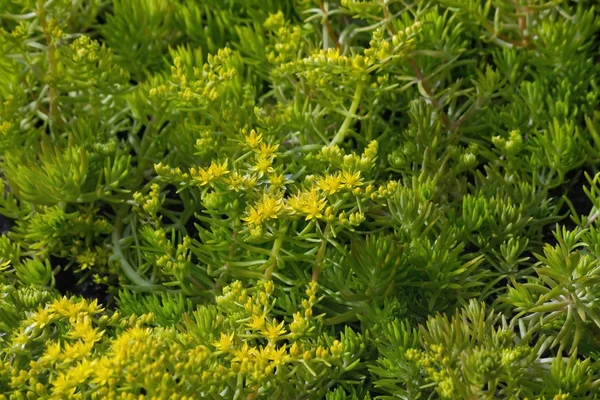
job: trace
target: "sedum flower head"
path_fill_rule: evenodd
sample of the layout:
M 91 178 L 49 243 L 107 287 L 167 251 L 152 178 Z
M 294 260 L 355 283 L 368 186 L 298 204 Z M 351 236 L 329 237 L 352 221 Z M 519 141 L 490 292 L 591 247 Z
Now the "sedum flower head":
M 266 324 L 266 325 L 261 332 L 268 340 L 276 340 L 287 332 L 284 327 L 284 323 L 283 321 L 278 324 L 276 319 Z
M 314 189 L 302 191 L 296 195 L 289 199 L 288 203 L 291 208 L 302 215 L 306 215 L 305 220 L 316 220 L 323 217 L 322 213 L 326 204 L 326 200 L 317 189 L 313 188 Z

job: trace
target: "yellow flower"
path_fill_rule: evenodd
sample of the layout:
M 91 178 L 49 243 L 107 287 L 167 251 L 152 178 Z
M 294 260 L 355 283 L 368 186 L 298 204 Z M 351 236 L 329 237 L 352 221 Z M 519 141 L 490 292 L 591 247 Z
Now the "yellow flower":
M 268 357 L 276 367 L 288 361 L 290 357 L 286 353 L 286 347 L 285 345 L 277 349 L 271 347 L 267 347 L 268 351 Z
M 233 345 L 234 333 L 231 333 L 231 335 L 226 335 L 225 333 L 221 333 L 220 338 L 218 341 L 213 342 L 213 347 L 214 345 L 216 349 L 220 351 L 227 351 L 231 349 Z
M 318 184 L 319 188 L 330 195 L 337 193 L 341 189 L 342 185 L 341 178 L 339 174 L 334 175 L 327 175 L 322 178 L 318 180 Z
M 239 172 L 235 171 L 227 178 L 226 182 L 231 190 L 239 191 L 242 188 L 244 179 Z
M 243 177 L 243 186 L 245 190 L 249 191 L 255 187 L 258 182 L 258 177 L 255 175 L 247 175 Z
M 261 154 L 257 154 L 255 165 L 250 168 L 252 171 L 256 171 L 262 174 L 273 173 L 274 169 L 272 166 L 273 160 L 273 156 L 265 156 Z
M 103 386 L 111 379 L 114 373 L 114 368 L 111 364 L 110 360 L 107 358 L 101 358 L 99 362 L 95 364 L 93 369 L 95 377 L 93 380 L 95 384 Z
M 70 378 L 66 372 L 60 372 L 56 378 L 51 382 L 54 388 L 54 391 L 58 394 L 63 394 L 69 396 L 73 394 L 76 388 L 77 382 L 73 382 Z
M 245 135 L 244 140 L 245 138 L 245 143 L 249 148 L 253 149 L 259 146 L 259 145 L 262 141 L 262 134 L 256 132 L 253 128 L 250 133 Z
M 13 125 L 7 121 L 0 123 L 0 134 L 6 134 Z
M 214 161 L 212 161 L 208 169 L 200 168 L 197 170 L 194 168 L 190 169 L 190 173 L 194 180 L 198 181 L 202 187 L 223 176 L 228 174 L 230 172 L 227 168 L 227 161 L 224 161 L 221 165 Z
M 68 375 L 71 381 L 75 382 L 77 385 L 82 384 L 93 374 L 92 363 L 86 360 L 82 361 L 74 366 L 69 370 Z
M 260 147 L 259 152 L 261 156 L 268 157 L 273 156 L 279 147 L 279 145 L 277 144 L 273 144 L 261 143 Z
M 52 341 L 47 344 L 45 353 L 44 354 L 41 358 L 42 363 L 43 362 L 49 362 L 51 363 L 59 360 L 61 356 L 61 345 L 60 341 L 52 342 Z
M 250 226 L 249 231 L 252 237 L 259 238 L 263 235 L 263 227 L 259 225 L 260 226 Z
M 98 329 L 92 327 L 88 317 L 86 317 L 83 321 L 79 321 L 75 323 L 72 327 L 72 329 L 68 332 L 67 336 L 74 339 L 80 339 L 86 343 L 95 343 L 101 340 L 103 335 L 104 331 L 99 332 Z
M 112 347 L 110 352 L 113 357 L 121 359 L 124 358 L 131 353 L 133 345 L 147 339 L 151 332 L 150 328 L 143 328 L 140 326 L 135 326 L 122 333 L 114 339 L 112 343 Z
M 317 358 L 321 358 L 324 359 L 328 357 L 328 350 L 322 347 L 323 346 L 318 346 L 316 350 L 315 351 L 316 354 L 315 354 Z
M 244 343 L 242 347 L 242 348 L 239 349 L 234 351 L 234 357 L 231 362 L 246 362 L 252 357 L 256 354 L 257 350 L 253 347 L 249 347 L 247 343 Z
M 262 219 L 259 211 L 258 208 L 252 207 L 254 206 L 249 206 L 248 210 L 247 211 L 247 216 L 242 218 L 242 220 L 247 222 L 248 224 L 253 225 L 259 225 L 262 223 Z
M 267 295 L 269 295 L 273 293 L 275 286 L 274 288 L 274 284 L 272 280 L 271 280 L 264 282 L 264 290 Z
M 71 361 L 75 361 L 81 358 L 86 357 L 90 355 L 94 344 L 92 343 L 84 343 L 79 341 L 72 344 L 66 343 L 63 352 L 61 356 L 63 360 L 67 362 Z
M 15 335 L 12 339 L 12 344 L 15 348 L 19 348 L 20 350 L 24 350 L 25 348 L 29 343 L 29 336 L 26 332 L 22 332 L 20 333 Z
M 372 161 L 377 157 L 378 147 L 379 147 L 377 141 L 374 140 L 370 142 L 368 146 L 364 151 L 362 155 L 362 157 L 366 158 L 370 161 Z
M 190 173 L 193 179 L 197 181 L 203 186 L 207 185 L 211 180 L 210 174 L 209 174 L 207 169 L 201 168 L 200 167 L 197 171 L 195 168 L 191 168 Z
M 360 212 L 355 212 L 357 213 L 350 214 L 349 219 L 350 224 L 353 225 L 357 226 L 364 222 L 365 218 L 364 214 Z
M 247 325 L 250 329 L 257 330 L 261 330 L 264 328 L 265 324 L 265 319 L 264 315 L 253 315 L 250 321 Z
M 213 161 L 212 161 L 210 166 L 208 170 L 209 174 L 215 179 L 225 175 L 229 173 L 230 172 L 227 168 L 227 162 L 226 160 L 221 164 L 219 164 Z
M 234 281 L 230 286 L 232 293 L 236 294 L 240 294 L 241 293 L 243 289 L 243 285 L 241 281 L 237 280 L 238 281 Z
M 417 361 L 421 359 L 421 352 L 418 350 L 411 348 L 410 348 L 406 350 L 405 355 L 406 358 L 411 361 Z
M 264 193 L 262 201 L 259 206 L 260 211 L 264 220 L 275 219 L 277 218 L 277 214 L 281 211 L 282 207 L 283 207 L 282 200 L 276 198 L 271 195 Z
M 290 198 L 289 203 L 288 203 L 293 210 L 301 213 L 306 214 L 306 220 L 311 220 L 323 217 L 322 212 L 326 204 L 326 200 L 324 198 L 320 198 L 318 191 L 313 188 L 311 191 L 306 191 L 302 192 L 297 195 Z
M 283 207 L 282 199 L 276 198 L 272 195 L 264 193 L 261 201 L 254 206 L 250 206 L 247 212 L 248 216 L 242 219 L 252 225 L 259 225 L 271 219 L 277 219 L 279 213 Z
M 85 299 L 76 303 L 66 297 L 62 297 L 61 299 L 56 300 L 50 305 L 49 310 L 54 312 L 64 317 L 69 318 L 70 322 L 75 322 L 81 314 L 94 315 L 104 310 L 99 307 L 97 301 L 89 302 Z
M 307 321 L 302 315 L 300 312 L 296 312 L 295 314 L 294 312 L 294 318 L 291 324 L 290 325 L 290 329 L 293 334 L 297 335 L 301 334 L 305 331 L 308 326 L 308 322 Z
M 305 362 L 310 360 L 312 358 L 312 354 L 311 354 L 310 350 L 308 350 L 303 353 L 303 359 Z
M 283 187 L 285 183 L 285 176 L 282 174 L 274 173 L 269 176 L 269 184 L 270 182 L 272 188 L 277 189 Z
M 352 189 L 356 187 L 363 185 L 361 176 L 360 171 L 358 171 L 354 173 L 348 171 L 344 171 L 343 170 L 341 180 L 342 178 L 342 182 L 348 189 Z
M 265 337 L 266 338 L 270 340 L 273 340 L 286 333 L 286 329 L 284 328 L 284 324 L 283 320 L 279 325 L 276 320 L 271 321 L 273 322 L 267 324 L 265 328 L 261 332 Z
M 40 307 L 37 312 L 33 314 L 30 318 L 31 321 L 40 328 L 44 328 L 46 325 L 51 324 L 54 320 L 55 314 L 48 309 Z
M 452 380 L 448 378 L 438 383 L 438 392 L 443 396 L 447 398 L 452 398 L 454 394 L 454 386 Z

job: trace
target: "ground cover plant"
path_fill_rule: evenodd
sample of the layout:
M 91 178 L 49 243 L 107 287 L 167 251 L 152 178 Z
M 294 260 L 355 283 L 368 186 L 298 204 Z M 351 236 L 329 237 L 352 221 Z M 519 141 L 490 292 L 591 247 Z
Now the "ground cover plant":
M 600 16 L 594 1 L 528 0 L 178 0 L 0 0 L 0 398 L 5 399 L 538 399 L 599 399 L 600 394 L 600 121 L 598 80 L 600 76 Z

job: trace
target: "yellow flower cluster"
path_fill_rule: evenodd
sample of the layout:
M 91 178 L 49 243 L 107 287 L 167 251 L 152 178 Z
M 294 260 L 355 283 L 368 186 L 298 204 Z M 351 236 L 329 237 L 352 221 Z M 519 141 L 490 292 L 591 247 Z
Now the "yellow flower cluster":
M 201 69 L 187 65 L 181 57 L 175 57 L 174 64 L 171 68 L 171 79 L 176 88 L 170 89 L 164 84 L 149 90 L 150 97 L 166 95 L 174 91 L 179 99 L 186 103 L 205 105 L 218 99 L 226 93 L 230 84 L 238 75 L 236 56 L 231 49 L 226 47 L 218 50 L 216 54 L 207 56 L 207 61 Z M 194 74 L 189 74 L 191 69 Z
M 249 171 L 256 173 L 257 179 L 266 176 L 271 180 L 274 179 L 277 183 L 277 178 L 281 176 L 280 174 L 276 173 L 273 165 L 278 155 L 279 144 L 273 143 L 268 143 L 263 140 L 263 134 L 254 129 L 249 132 L 245 129 L 241 132 L 243 139 L 243 145 L 250 153 L 254 153 L 254 160 L 249 167 Z
M 155 171 L 159 177 L 169 180 L 177 180 L 183 184 L 189 184 L 191 180 L 190 173 L 185 173 L 178 167 L 171 167 L 167 165 L 164 165 L 160 162 L 154 165 Z
M 414 362 L 420 367 L 424 369 L 428 376 L 429 380 L 437 384 L 437 390 L 442 398 L 454 398 L 454 384 L 449 373 L 450 363 L 450 359 L 446 355 L 443 347 L 439 345 L 431 345 L 429 351 L 425 351 L 414 349 L 408 349 L 405 354 L 407 359 Z
M 288 364 L 329 362 L 335 358 L 339 358 L 344 350 L 340 341 L 336 340 L 328 347 L 310 345 L 299 340 L 315 327 L 311 324 L 312 316 L 312 308 L 318 301 L 316 297 L 318 286 L 316 282 L 311 282 L 306 292 L 307 298 L 302 301 L 303 312 L 295 312 L 293 321 L 288 324 L 270 316 L 274 303 L 272 297 L 274 286 L 272 281 L 265 282 L 261 290 L 252 295 L 238 281 L 223 290 L 223 295 L 217 298 L 217 304 L 234 309 L 243 308 L 244 312 L 240 314 L 239 322 L 243 332 L 247 329 L 254 333 L 250 335 L 238 331 L 228 333 L 222 332 L 218 340 L 211 343 L 218 352 L 227 354 L 231 359 L 231 368 L 234 372 L 244 374 L 249 380 L 259 382 L 275 372 L 275 370 Z M 267 344 L 250 345 L 248 339 L 263 339 Z M 284 339 L 292 344 L 277 345 Z
M 367 207 L 378 203 L 385 204 L 385 200 L 396 190 L 398 183 L 392 181 L 377 186 L 367 178 L 377 162 L 378 141 L 371 141 L 361 154 L 352 153 L 347 154 L 337 145 L 323 147 L 316 155 L 317 160 L 329 166 L 325 168 L 326 172 L 317 176 L 305 174 L 303 182 L 300 174 L 291 179 L 284 173 L 285 166 L 280 158 L 280 144 L 267 137 L 268 133 L 260 129 L 244 129 L 240 133 L 238 141 L 245 152 L 237 158 L 211 162 L 210 166 L 191 168 L 188 173 L 159 164 L 155 165 L 156 172 L 167 181 L 179 180 L 183 186 L 187 185 L 202 188 L 203 205 L 208 210 L 217 210 L 228 214 L 233 211 L 246 228 L 245 232 L 255 238 L 263 237 L 265 233 L 299 218 L 315 223 L 321 221 L 342 229 L 354 229 L 366 220 L 363 204 L 367 203 Z M 226 204 L 222 200 L 226 198 L 237 199 Z
M 353 152 L 350 154 L 345 154 L 343 150 L 337 145 L 323 147 L 320 154 L 320 158 L 330 163 L 336 168 L 348 171 L 367 171 L 373 168 L 376 160 L 379 146 L 377 141 L 371 141 L 360 156 Z
M 341 5 L 346 8 L 350 11 L 355 14 L 362 13 L 367 13 L 371 15 L 377 15 L 382 9 L 382 3 L 378 1 L 370 0 L 341 0 Z
M 385 30 L 382 26 L 373 32 L 373 36 L 370 42 L 370 48 L 364 50 L 364 55 L 369 58 L 369 64 L 384 63 L 394 58 L 405 56 L 415 47 L 415 34 L 418 33 L 421 27 L 421 22 L 418 21 L 399 31 L 392 36 L 390 40 L 385 40 Z
M 151 189 L 148 195 L 144 195 L 140 192 L 134 193 L 133 198 L 136 204 L 138 211 L 141 207 L 141 209 L 152 217 L 152 218 L 157 219 L 157 214 L 162 207 L 165 197 L 160 195 L 161 191 L 161 186 L 155 183 L 151 185 Z
M 293 322 L 276 318 L 275 286 L 272 281 L 266 281 L 253 288 L 244 288 L 239 281 L 223 288 L 223 295 L 216 297 L 216 306 L 202 307 L 184 318 L 185 323 L 172 327 L 149 327 L 155 321 L 152 314 L 124 318 L 117 313 L 108 316 L 95 301 L 61 298 L 44 305 L 21 322 L 19 330 L 10 338 L 9 359 L 0 362 L 0 380 L 7 380 L 11 391 L 5 394 L 18 398 L 77 399 L 106 399 L 155 398 L 188 399 L 203 397 L 217 397 L 229 382 L 240 382 L 239 390 L 245 398 L 254 396 L 259 387 L 268 390 L 275 388 L 271 383 L 288 384 L 289 376 L 301 374 L 301 382 L 308 383 L 332 368 L 342 368 L 346 354 L 342 341 L 321 334 L 312 312 L 317 300 L 318 284 L 310 282 L 300 311 L 295 313 Z
M 7 121 L 4 121 L 0 123 L 0 134 L 5 134 L 12 128 L 13 124 Z
M 93 317 L 102 312 L 103 308 L 99 307 L 97 300 L 90 301 L 83 299 L 78 302 L 73 302 L 66 297 L 62 297 L 44 308 L 40 308 L 37 313 L 35 313 L 28 318 L 32 326 L 36 326 L 42 328 L 51 322 L 53 322 L 62 318 L 66 318 L 72 323 L 80 319 L 85 319 L 85 317 Z
M 194 154 L 201 155 L 205 155 L 210 151 L 216 149 L 218 145 L 218 142 L 214 134 L 210 130 L 204 129 L 200 132 L 200 138 L 196 139 L 195 148 L 197 152 Z
M 27 354 L 37 346 L 43 348 L 41 356 L 24 365 L 17 359 L 9 365 L 3 365 L 2 369 L 11 376 L 10 385 L 17 397 L 58 399 L 75 398 L 74 394 L 78 387 L 88 379 L 93 377 L 96 370 L 94 357 L 96 345 L 105 340 L 107 327 L 118 328 L 152 322 L 152 315 L 122 319 L 118 313 L 109 316 L 102 315 L 104 310 L 94 301 L 70 299 L 63 297 L 40 307 L 23 321 L 19 330 L 11 337 L 9 351 L 19 355 Z M 62 336 L 57 339 L 47 340 L 62 331 Z M 45 384 L 48 380 L 50 385 Z
M 94 268 L 96 272 L 101 272 L 98 267 L 102 268 L 107 265 L 110 254 L 109 249 L 103 247 L 97 246 L 92 248 L 83 246 L 83 243 L 77 243 L 78 246 L 72 250 L 73 254 L 77 254 L 76 256 L 76 260 L 81 270 L 88 270 Z
M 229 189 L 235 191 L 235 192 L 246 191 L 246 192 L 250 191 L 256 187 L 258 183 L 258 176 L 251 174 L 246 174 L 242 175 L 239 171 L 234 170 L 225 181 Z
M 508 140 L 500 136 L 493 136 L 492 141 L 496 147 L 505 152 L 507 155 L 512 156 L 516 155 L 523 147 L 523 137 L 521 133 L 517 130 L 512 130 L 509 134 Z
M 249 206 L 246 217 L 241 219 L 247 222 L 252 229 L 262 229 L 262 224 L 272 219 L 277 219 L 284 207 L 282 199 L 270 194 L 264 193 L 261 200 L 253 206 Z
M 276 73 L 283 75 L 294 75 L 304 78 L 309 85 L 324 89 L 329 87 L 333 84 L 332 79 L 338 79 L 346 84 L 350 82 L 362 82 L 368 79 L 369 58 L 363 55 L 359 54 L 349 56 L 342 54 L 340 49 L 334 48 L 314 50 L 310 55 L 304 58 L 284 63 L 278 66 Z
M 266 20 L 264 24 L 265 29 L 273 33 L 272 44 L 267 47 L 267 60 L 273 64 L 280 64 L 294 60 L 297 56 L 301 43 L 301 28 L 298 26 L 291 26 L 285 21 L 283 12 L 279 11 L 275 14 L 271 14 Z
M 190 175 L 194 181 L 195 181 L 201 186 L 205 186 L 225 176 L 230 172 L 228 169 L 227 161 L 225 161 L 220 164 L 214 161 L 213 161 L 208 168 L 190 168 Z
M 88 89 L 91 85 L 96 85 L 106 90 L 115 91 L 122 91 L 129 78 L 129 73 L 114 62 L 112 50 L 97 41 L 92 39 L 88 36 L 82 35 L 77 38 L 68 46 L 61 46 L 60 49 L 62 61 L 62 73 L 54 75 L 58 86 L 63 86 L 65 90 L 74 90 L 78 88 L 84 88 Z M 70 76 L 76 77 L 79 81 L 68 81 L 63 78 Z M 58 26 L 54 26 L 60 30 Z
M 71 47 L 74 51 L 73 59 L 74 61 L 85 60 L 92 62 L 96 61 L 100 58 L 99 54 L 98 54 L 101 48 L 100 44 L 96 41 L 87 36 L 81 36 L 74 41 L 71 45 Z M 102 50 L 105 50 L 105 47 L 102 47 Z
M 155 282 L 162 282 L 163 280 L 172 281 L 172 277 L 183 283 L 185 274 L 189 271 L 192 265 L 192 255 L 191 251 L 192 245 L 192 239 L 188 236 L 183 236 L 180 243 L 177 243 L 171 235 L 168 236 L 164 229 L 160 228 L 155 228 L 149 225 L 145 225 L 140 230 L 140 243 L 142 247 L 149 249 L 147 256 L 148 265 L 159 267 L 160 274 L 155 277 Z
M 315 220 L 323 218 L 323 211 L 326 205 L 326 200 L 317 189 L 313 188 L 312 189 L 303 191 L 289 199 L 288 203 L 293 210 L 301 215 L 304 215 L 306 220 Z
M 526 359 L 527 357 L 531 356 L 532 351 L 531 347 L 524 345 L 520 345 L 513 348 L 506 348 L 501 351 L 501 362 L 504 367 L 510 368 L 515 362 Z
M 406 350 L 405 357 L 425 372 L 427 380 L 436 384 L 436 390 L 442 398 L 452 399 L 458 396 L 466 397 L 465 393 L 479 393 L 480 389 L 487 386 L 489 377 L 493 375 L 497 368 L 501 368 L 509 374 L 521 373 L 517 371 L 529 368 L 532 356 L 535 358 L 535 350 L 527 345 L 513 345 L 512 333 L 497 331 L 495 342 L 501 346 L 508 346 L 498 348 L 482 346 L 475 346 L 468 350 L 462 350 L 459 355 L 455 349 L 449 349 L 439 344 L 431 344 L 424 350 L 411 348 Z M 486 391 L 493 393 L 494 387 L 487 387 Z
M 162 272 L 167 275 L 174 275 L 177 277 L 183 277 L 184 273 L 191 267 L 191 239 L 187 236 L 185 236 L 182 242 L 175 247 L 169 242 L 164 248 L 165 254 L 159 257 L 156 261 L 156 265 L 160 267 Z
M 242 219 L 248 226 L 251 234 L 258 237 L 262 235 L 264 224 L 272 220 L 301 217 L 308 221 L 316 221 L 321 220 L 332 224 L 337 219 L 342 226 L 358 226 L 365 220 L 365 216 L 361 210 L 343 210 L 344 203 L 331 196 L 349 193 L 356 197 L 361 202 L 366 200 L 377 201 L 390 195 L 397 188 L 397 182 L 390 182 L 377 188 L 364 180 L 363 173 L 368 171 L 373 167 L 377 158 L 378 142 L 372 141 L 360 156 L 354 153 L 346 155 L 338 146 L 325 146 L 320 154 L 320 159 L 340 170 L 317 176 L 309 175 L 305 177 L 305 188 L 299 190 L 288 198 L 283 198 L 285 184 L 289 183 L 281 173 L 272 172 L 269 176 L 270 187 L 258 200 L 247 207 L 246 214 Z M 253 130 L 244 134 L 244 142 L 247 149 L 257 154 L 256 163 L 263 157 L 274 157 L 278 145 L 266 145 L 263 141 L 263 134 Z

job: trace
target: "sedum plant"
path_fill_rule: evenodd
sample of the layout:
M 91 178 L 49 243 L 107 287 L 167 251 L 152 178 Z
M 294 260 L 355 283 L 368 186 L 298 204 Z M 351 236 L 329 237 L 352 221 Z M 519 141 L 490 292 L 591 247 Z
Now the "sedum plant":
M 0 398 L 64 398 L 401 399 L 595 399 L 600 389 L 600 311 L 598 307 L 600 115 L 597 110 L 600 17 L 593 1 L 311 0 L 132 1 L 0 0 Z
M 108 314 L 94 301 L 56 296 L 44 305 L 33 308 L 19 322 L 17 314 L 11 336 L 4 339 L 6 343 L 2 377 L 13 397 L 62 398 L 70 397 L 109 398 L 138 396 L 182 398 L 275 397 L 301 392 L 310 397 L 323 396 L 332 380 L 351 379 L 363 380 L 365 376 L 353 371 L 361 364 L 360 356 L 364 350 L 362 336 L 348 328 L 336 338 L 323 330 L 322 317 L 311 313 L 316 302 L 317 284 L 311 283 L 301 304 L 291 305 L 289 297 L 274 298 L 274 282 L 270 281 L 249 290 L 237 281 L 224 288 L 215 305 L 200 306 L 186 314 L 183 297 L 153 297 L 158 314 L 148 311 L 150 302 L 145 308 L 145 314 L 137 315 L 138 302 L 135 296 L 122 298 L 119 311 Z M 44 297 L 39 292 L 14 294 L 15 298 Z M 292 321 L 276 315 L 295 309 Z M 169 319 L 176 311 L 180 312 L 178 321 Z M 298 379 L 289 380 L 291 374 Z

